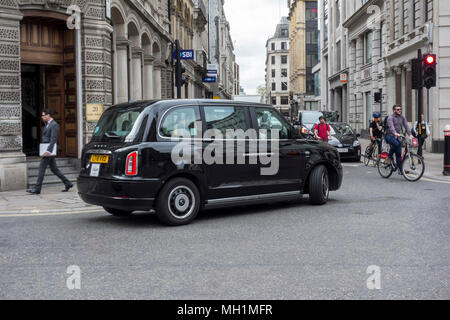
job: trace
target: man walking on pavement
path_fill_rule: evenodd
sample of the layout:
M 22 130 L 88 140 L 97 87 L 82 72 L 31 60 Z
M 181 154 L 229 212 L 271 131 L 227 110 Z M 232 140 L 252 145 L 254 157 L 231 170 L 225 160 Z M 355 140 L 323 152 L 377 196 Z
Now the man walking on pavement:
M 394 113 L 388 117 L 387 122 L 386 135 L 385 139 L 391 146 L 388 157 L 385 162 L 390 165 L 393 158 L 394 152 L 396 156 L 397 166 L 396 170 L 401 168 L 401 160 L 402 144 L 399 138 L 401 136 L 402 128 L 403 126 L 412 140 L 411 130 L 408 125 L 406 118 L 402 114 L 402 105 L 394 105 L 393 109 Z
M 33 194 L 40 194 L 45 173 L 47 166 L 50 166 L 51 171 L 59 178 L 61 179 L 65 186 L 65 189 L 61 192 L 68 192 L 73 185 L 61 172 L 57 167 L 55 157 L 51 154 L 57 142 L 59 126 L 53 118 L 53 115 L 51 110 L 46 109 L 42 111 L 41 118 L 47 124 L 43 130 L 42 135 L 42 143 L 49 143 L 48 147 L 43 155 L 41 160 L 39 169 L 38 178 L 36 184 L 33 189 L 28 189 L 27 192 Z
M 415 123 L 413 130 L 414 136 L 416 136 L 418 140 L 419 145 L 418 146 L 418 155 L 422 157 L 423 155 L 423 150 L 422 152 L 424 142 L 431 133 L 428 124 L 425 120 L 424 118 L 424 114 L 421 114 L 421 124 L 420 122 L 421 130 L 421 134 L 419 134 L 419 125 L 417 121 Z

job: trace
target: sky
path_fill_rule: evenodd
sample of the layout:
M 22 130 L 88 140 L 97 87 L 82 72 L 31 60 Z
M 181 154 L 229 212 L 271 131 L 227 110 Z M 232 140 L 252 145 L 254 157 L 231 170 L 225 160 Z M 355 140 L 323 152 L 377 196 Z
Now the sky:
M 265 85 L 265 69 L 266 49 L 265 47 L 267 39 L 273 36 L 277 25 L 280 21 L 282 16 L 287 16 L 288 12 L 287 4 L 287 0 L 225 0 L 224 8 L 226 17 L 230 24 L 230 30 L 235 49 L 236 61 L 240 67 L 240 85 L 243 87 L 246 94 L 256 94 L 256 88 L 260 85 Z

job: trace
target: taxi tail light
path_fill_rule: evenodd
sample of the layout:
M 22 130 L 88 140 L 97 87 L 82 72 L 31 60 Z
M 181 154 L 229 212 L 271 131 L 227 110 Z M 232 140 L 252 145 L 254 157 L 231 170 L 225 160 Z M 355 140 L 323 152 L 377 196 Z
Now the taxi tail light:
M 130 176 L 134 176 L 137 175 L 138 171 L 138 153 L 139 152 L 135 151 L 127 155 L 126 160 L 125 174 Z

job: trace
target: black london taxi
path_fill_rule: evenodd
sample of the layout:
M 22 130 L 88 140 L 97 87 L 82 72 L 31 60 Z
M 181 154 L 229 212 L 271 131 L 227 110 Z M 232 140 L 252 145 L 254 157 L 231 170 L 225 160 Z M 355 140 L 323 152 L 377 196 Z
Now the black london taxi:
M 327 203 L 329 192 L 339 189 L 342 183 L 343 171 L 338 150 L 325 143 L 305 139 L 273 106 L 246 102 L 215 100 L 161 100 L 124 103 L 110 107 L 102 115 L 93 133 L 91 141 L 83 148 L 80 173 L 77 180 L 79 195 L 87 203 L 101 206 L 112 215 L 125 216 L 135 211 L 149 211 L 154 209 L 161 222 L 168 225 L 183 225 L 191 222 L 201 209 L 251 204 L 257 202 L 272 202 L 298 198 L 307 193 L 311 204 L 320 205 Z

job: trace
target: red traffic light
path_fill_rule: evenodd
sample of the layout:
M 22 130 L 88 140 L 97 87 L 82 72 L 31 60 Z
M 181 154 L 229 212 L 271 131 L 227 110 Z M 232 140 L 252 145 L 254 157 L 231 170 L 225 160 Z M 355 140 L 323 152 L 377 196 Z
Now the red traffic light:
M 432 55 L 428 55 L 427 57 L 426 55 L 425 62 L 430 65 L 431 65 L 435 63 L 435 57 Z

